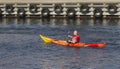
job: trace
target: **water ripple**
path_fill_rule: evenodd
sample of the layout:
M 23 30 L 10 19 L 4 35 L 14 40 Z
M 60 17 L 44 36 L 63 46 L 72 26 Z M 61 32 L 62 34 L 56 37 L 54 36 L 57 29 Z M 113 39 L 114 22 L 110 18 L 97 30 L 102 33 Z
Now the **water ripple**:
M 51 20 L 47 19 L 43 20 L 39 19 L 28 19 L 24 20 L 18 19 L 19 20 L 10 19 L 6 19 L 6 21 L 3 19 L 0 24 L 0 69 L 119 69 L 120 67 L 120 52 L 120 33 L 119 20 L 116 20 L 119 22 L 107 20 L 106 21 L 92 20 L 81 19 L 75 20 L 55 19 Z M 42 34 L 52 38 L 64 40 L 68 40 L 67 35 L 72 33 L 73 30 L 78 30 L 79 33 L 81 37 L 81 42 L 92 43 L 106 42 L 107 44 L 107 46 L 106 47 L 102 49 L 94 48 L 80 48 L 66 47 L 53 44 L 46 44 L 39 38 L 39 34 Z

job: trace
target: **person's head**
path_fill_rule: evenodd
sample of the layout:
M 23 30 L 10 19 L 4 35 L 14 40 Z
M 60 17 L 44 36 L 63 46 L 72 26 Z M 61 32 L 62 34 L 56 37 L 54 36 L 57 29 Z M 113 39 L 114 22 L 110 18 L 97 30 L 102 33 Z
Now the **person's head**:
M 73 33 L 74 35 L 78 35 L 78 33 L 76 29 Z

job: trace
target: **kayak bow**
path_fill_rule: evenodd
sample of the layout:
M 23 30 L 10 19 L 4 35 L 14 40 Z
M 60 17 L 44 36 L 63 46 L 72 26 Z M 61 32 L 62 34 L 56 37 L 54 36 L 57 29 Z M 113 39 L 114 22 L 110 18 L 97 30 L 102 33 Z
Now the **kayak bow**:
M 87 47 L 98 48 L 102 48 L 106 46 L 106 43 L 89 43 L 91 44 L 84 43 L 80 43 L 82 42 L 78 43 L 68 43 L 67 41 L 61 40 L 56 40 L 51 38 L 45 37 L 47 36 L 40 35 L 40 38 L 46 43 L 51 43 L 64 46 L 77 47 Z
M 44 42 L 49 43 L 53 40 L 50 38 L 48 38 L 42 35 L 40 35 L 41 38 Z

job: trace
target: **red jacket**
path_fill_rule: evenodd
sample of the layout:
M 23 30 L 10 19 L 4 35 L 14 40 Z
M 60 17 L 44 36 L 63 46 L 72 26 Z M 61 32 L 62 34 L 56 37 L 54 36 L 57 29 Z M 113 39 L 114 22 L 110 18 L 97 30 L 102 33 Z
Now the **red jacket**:
M 75 34 L 72 38 L 72 40 L 75 40 L 77 44 L 78 43 L 80 42 L 80 36 L 76 35 Z

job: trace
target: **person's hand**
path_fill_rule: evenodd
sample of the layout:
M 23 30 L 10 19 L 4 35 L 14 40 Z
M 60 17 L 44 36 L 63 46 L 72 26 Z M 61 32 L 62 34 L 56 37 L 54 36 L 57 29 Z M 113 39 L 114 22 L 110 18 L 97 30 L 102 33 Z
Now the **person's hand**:
M 69 34 L 68 37 L 72 38 L 71 34 L 70 36 Z

